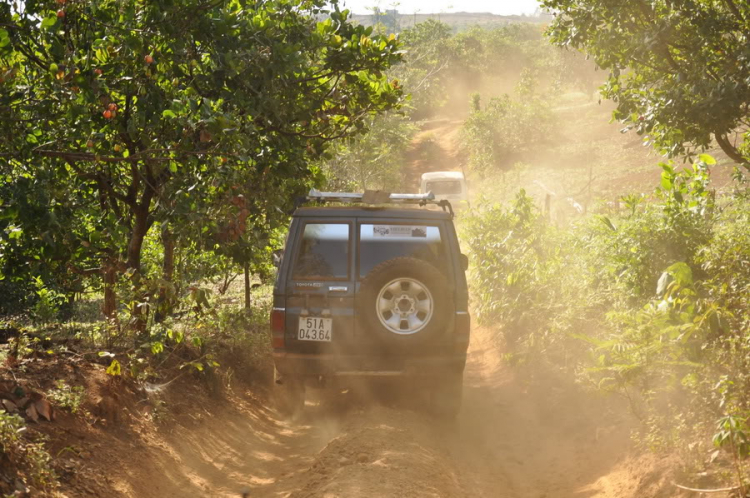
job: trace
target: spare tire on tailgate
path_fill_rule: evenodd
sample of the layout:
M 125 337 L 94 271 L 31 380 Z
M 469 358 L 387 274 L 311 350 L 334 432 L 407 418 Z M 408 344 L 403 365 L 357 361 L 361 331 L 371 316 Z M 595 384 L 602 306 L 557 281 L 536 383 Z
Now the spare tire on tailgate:
M 373 268 L 361 282 L 359 294 L 357 314 L 363 329 L 380 336 L 384 343 L 398 345 L 422 343 L 443 333 L 449 324 L 455 307 L 451 290 L 448 280 L 439 269 L 422 260 L 409 257 L 401 257 L 388 260 Z

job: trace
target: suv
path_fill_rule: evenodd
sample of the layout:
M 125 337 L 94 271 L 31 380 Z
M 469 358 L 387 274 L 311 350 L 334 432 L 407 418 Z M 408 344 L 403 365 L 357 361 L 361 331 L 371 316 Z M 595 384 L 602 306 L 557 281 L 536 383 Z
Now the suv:
M 433 408 L 442 415 L 454 416 L 461 406 L 462 379 L 470 333 L 467 284 L 465 274 L 469 261 L 460 251 L 449 202 L 435 200 L 432 194 L 392 194 L 370 191 L 363 194 L 324 193 L 313 190 L 308 198 L 319 206 L 298 208 L 293 215 L 284 253 L 275 282 L 271 323 L 278 408 L 287 414 L 294 414 L 304 406 L 305 384 L 309 379 L 321 381 L 351 377 L 405 377 L 425 381 Z M 444 210 L 427 209 L 428 204 L 439 204 Z M 349 204 L 335 207 L 324 204 L 330 202 Z M 395 204 L 412 204 L 404 207 Z

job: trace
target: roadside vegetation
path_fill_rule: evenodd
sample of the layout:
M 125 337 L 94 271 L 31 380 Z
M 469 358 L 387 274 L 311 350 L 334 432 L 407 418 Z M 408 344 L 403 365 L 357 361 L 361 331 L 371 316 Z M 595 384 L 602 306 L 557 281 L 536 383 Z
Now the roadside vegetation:
M 678 455 L 690 480 L 701 474 L 716 487 L 728 480 L 741 497 L 748 489 L 747 457 L 750 453 L 750 255 L 747 132 L 747 64 L 745 50 L 748 29 L 748 6 L 725 2 L 677 5 L 661 2 L 627 4 L 627 9 L 610 8 L 601 2 L 546 1 L 545 5 L 560 12 L 548 30 L 553 43 L 582 49 L 610 74 L 601 93 L 617 103 L 613 117 L 674 161 L 661 162 L 661 179 L 650 191 L 626 192 L 587 206 L 588 215 L 561 223 L 550 215 L 549 205 L 521 190 L 513 199 L 484 203 L 464 221 L 464 235 L 475 260 L 472 294 L 480 323 L 496 326 L 508 360 L 528 375 L 551 370 L 587 388 L 621 396 L 641 423 L 633 438 L 644 449 Z M 503 131 L 508 125 L 487 115 L 493 113 L 499 116 L 518 105 L 508 98 L 481 108 L 477 103 L 466 127 L 466 145 L 481 157 L 473 168 L 500 178 L 514 177 L 505 171 L 522 149 L 517 140 L 534 134 Z M 732 182 L 720 191 L 712 180 L 722 170 L 732 169 Z M 510 112 L 520 120 L 513 124 L 523 129 L 527 110 Z M 723 33 L 718 37 L 701 29 L 709 25 Z M 496 132 L 510 141 L 488 140 Z M 528 121 L 544 128 L 542 116 Z M 545 141 L 536 136 L 528 148 Z M 524 106 L 534 105 L 535 99 L 524 99 Z M 717 158 L 704 153 L 711 147 Z
M 266 286 L 272 277 L 274 252 L 282 245 L 287 221 L 297 198 L 324 181 L 316 162 L 336 140 L 364 133 L 372 116 L 399 107 L 404 97 L 398 83 L 390 81 L 384 72 L 401 60 L 399 39 L 350 22 L 349 13 L 320 0 L 255 2 L 152 2 L 103 0 L 87 3 L 53 0 L 38 2 L 5 2 L 0 5 L 0 251 L 0 358 L 11 381 L 3 384 L 2 469 L 17 469 L 0 482 L 1 494 L 51 487 L 50 473 L 33 470 L 49 461 L 35 450 L 39 433 L 26 434 L 19 413 L 36 422 L 33 398 L 42 394 L 29 375 L 28 361 L 84 358 L 102 365 L 113 383 L 164 380 L 168 376 L 191 374 L 210 382 L 217 377 L 221 358 L 241 349 L 244 364 L 268 364 L 267 294 L 253 295 L 253 288 Z M 78 386 L 49 385 L 49 399 L 59 406 L 78 410 Z M 244 290 L 236 300 L 236 283 Z
M 464 222 L 465 239 L 475 259 L 484 263 L 474 266 L 473 291 L 478 319 L 484 324 L 503 324 L 497 327 L 509 361 L 529 374 L 538 369 L 551 369 L 572 377 L 584 387 L 620 395 L 643 424 L 636 438 L 648 450 L 678 451 L 693 465 L 701 467 L 713 453 L 712 436 L 725 432 L 724 423 L 732 419 L 731 438 L 714 441 L 720 446 L 728 445 L 727 457 L 746 454 L 750 356 L 747 345 L 750 322 L 750 239 L 747 232 L 750 215 L 746 179 L 739 177 L 736 191 L 716 201 L 709 189 L 710 156 L 703 156 L 699 163 L 678 173 L 665 163 L 662 182 L 652 199 L 632 195 L 623 199 L 624 209 L 619 213 L 599 213 L 561 228 L 552 223 L 523 190 L 511 204 L 481 207 Z
M 415 188 L 407 163 L 415 151 L 437 164 L 446 153 L 431 135 L 416 143 L 415 136 L 440 119 L 459 120 L 453 169 L 463 169 L 473 183 L 472 210 L 459 216 L 462 244 L 472 256 L 471 292 L 476 319 L 495 330 L 509 364 L 533 380 L 538 372 L 553 373 L 589 389 L 622 397 L 641 423 L 633 438 L 645 450 L 674 453 L 693 473 L 711 471 L 711 483 L 730 482 L 747 492 L 750 443 L 750 207 L 748 138 L 749 6 L 731 1 L 679 4 L 659 1 L 611 8 L 598 0 L 542 2 L 560 13 L 549 27 L 520 23 L 454 32 L 432 19 L 394 34 L 384 25 L 361 27 L 323 0 L 210 3 L 186 0 L 173 3 L 103 0 L 86 3 L 59 0 L 0 5 L 0 236 L 0 458 L 4 471 L 0 492 L 54 490 L 61 470 L 33 421 L 54 419 L 49 406 L 93 423 L 96 408 L 85 387 L 62 374 L 60 364 L 81 359 L 102 369 L 111 389 L 191 378 L 213 389 L 240 374 L 259 379 L 271 371 L 267 323 L 274 266 L 294 204 L 312 187 L 342 190 Z M 599 85 L 604 98 L 615 101 L 614 116 L 637 141 L 667 156 L 647 163 L 662 174 L 648 188 L 629 191 L 617 185 L 598 196 L 591 183 L 641 169 L 616 162 L 629 153 L 618 148 L 557 149 L 585 112 L 608 118 L 597 106 Z M 547 186 L 550 168 L 564 165 L 559 174 L 586 197 L 570 216 L 556 213 Z M 38 382 L 35 361 L 59 369 Z M 716 177 L 732 178 L 718 190 Z

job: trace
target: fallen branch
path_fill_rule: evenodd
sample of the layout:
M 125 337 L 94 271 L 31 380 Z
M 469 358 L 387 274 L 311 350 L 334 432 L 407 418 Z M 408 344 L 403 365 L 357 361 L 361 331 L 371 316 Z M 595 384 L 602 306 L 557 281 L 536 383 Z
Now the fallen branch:
M 736 486 L 724 488 L 710 489 L 704 489 L 692 488 L 680 485 L 673 482 L 672 483 L 674 486 L 680 489 L 700 493 L 706 493 L 708 494 L 713 493 L 730 492 L 735 491 L 740 489 L 740 486 Z

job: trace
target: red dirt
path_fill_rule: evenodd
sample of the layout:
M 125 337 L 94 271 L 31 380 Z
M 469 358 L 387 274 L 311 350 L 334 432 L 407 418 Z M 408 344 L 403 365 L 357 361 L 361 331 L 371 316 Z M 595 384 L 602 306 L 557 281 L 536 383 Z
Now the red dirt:
M 460 128 L 462 124 L 461 120 L 441 118 L 424 123 L 421 131 L 416 134 L 406 155 L 406 165 L 403 171 L 405 184 L 404 189 L 408 192 L 418 192 L 420 187 L 420 180 L 423 173 L 431 171 L 462 171 L 460 159 L 458 156 Z
M 120 385 L 121 422 L 116 424 L 89 417 L 60 416 L 56 422 L 37 425 L 53 437 L 51 451 L 65 471 L 62 496 L 127 496 L 145 498 L 172 496 L 211 497 L 237 497 L 245 489 L 254 497 L 290 496 L 295 497 L 405 496 L 424 497 L 599 497 L 612 498 L 676 496 L 656 457 L 632 457 L 628 435 L 631 423 L 626 411 L 549 378 L 531 380 L 504 365 L 488 331 L 477 330 L 473 339 L 465 377 L 464 406 L 455 424 L 440 421 L 420 409 L 419 397 L 378 401 L 368 392 L 312 392 L 302 417 L 293 421 L 282 420 L 252 393 L 258 389 L 239 385 L 215 397 L 194 381 L 178 381 L 164 388 L 162 410 L 153 395 Z M 100 367 L 91 365 L 79 372 L 89 385 L 107 385 Z

